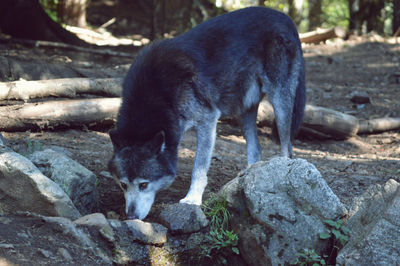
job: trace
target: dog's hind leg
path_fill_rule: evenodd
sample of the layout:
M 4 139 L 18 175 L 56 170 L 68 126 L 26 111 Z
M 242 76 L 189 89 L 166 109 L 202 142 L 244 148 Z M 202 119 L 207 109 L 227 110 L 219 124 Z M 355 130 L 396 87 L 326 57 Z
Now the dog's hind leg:
M 276 93 L 270 100 L 272 105 L 274 109 L 275 118 L 279 136 L 281 147 L 281 155 L 284 157 L 288 157 L 292 158 L 293 152 L 292 153 L 291 134 L 291 128 L 293 108 L 294 97 L 287 92 L 282 91 L 281 93 Z M 279 88 L 278 90 L 283 90 L 283 88 Z
M 197 133 L 197 146 L 195 159 L 192 173 L 191 184 L 188 192 L 185 198 L 181 199 L 180 202 L 181 203 L 200 205 L 202 204 L 202 196 L 205 188 L 207 184 L 207 174 L 210 164 L 216 136 L 216 130 L 217 122 L 219 115 L 217 112 L 213 113 L 211 118 L 208 117 L 202 121 L 202 123 L 195 126 L 195 129 Z
M 258 105 L 252 107 L 246 112 L 242 115 L 242 125 L 244 133 L 244 136 L 246 140 L 247 153 L 248 165 L 254 164 L 260 160 L 261 152 L 261 148 L 258 140 L 256 123 L 257 115 Z

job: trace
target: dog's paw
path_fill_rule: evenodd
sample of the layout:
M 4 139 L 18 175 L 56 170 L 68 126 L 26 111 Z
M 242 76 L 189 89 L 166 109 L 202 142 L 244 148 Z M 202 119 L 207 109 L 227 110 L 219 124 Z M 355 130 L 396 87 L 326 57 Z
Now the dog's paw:
M 196 197 L 197 198 L 191 197 L 186 197 L 182 199 L 179 202 L 179 203 L 184 204 L 189 204 L 196 205 L 200 206 L 202 204 L 202 200 L 200 196 L 200 198 Z

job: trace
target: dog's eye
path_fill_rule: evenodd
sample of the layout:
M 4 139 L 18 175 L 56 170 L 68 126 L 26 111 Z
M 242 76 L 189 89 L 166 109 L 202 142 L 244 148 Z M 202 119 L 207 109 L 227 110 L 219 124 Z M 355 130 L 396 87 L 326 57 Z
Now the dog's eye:
M 149 183 L 147 182 L 143 182 L 139 184 L 139 189 L 141 190 L 145 190 L 148 186 Z
M 128 185 L 126 183 L 122 182 L 120 184 L 121 188 L 125 191 L 128 189 Z

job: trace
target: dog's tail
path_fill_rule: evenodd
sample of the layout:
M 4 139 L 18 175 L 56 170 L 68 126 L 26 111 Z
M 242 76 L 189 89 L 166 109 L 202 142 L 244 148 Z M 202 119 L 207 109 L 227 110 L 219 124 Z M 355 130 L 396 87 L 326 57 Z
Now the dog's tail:
M 299 69 L 298 77 L 298 81 L 296 90 L 294 103 L 292 116 L 291 131 L 291 140 L 292 142 L 299 130 L 300 126 L 303 121 L 305 109 L 306 99 L 305 76 L 305 66 L 304 61 L 301 50 L 298 49 L 296 53 L 296 59 L 300 65 Z

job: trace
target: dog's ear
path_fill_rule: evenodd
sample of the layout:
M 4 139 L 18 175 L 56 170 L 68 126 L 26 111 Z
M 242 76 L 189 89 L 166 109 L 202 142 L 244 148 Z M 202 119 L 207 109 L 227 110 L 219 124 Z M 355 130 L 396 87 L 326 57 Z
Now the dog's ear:
M 164 150 L 165 144 L 165 135 L 164 131 L 160 131 L 152 138 L 151 143 L 152 149 L 155 154 L 158 154 Z

